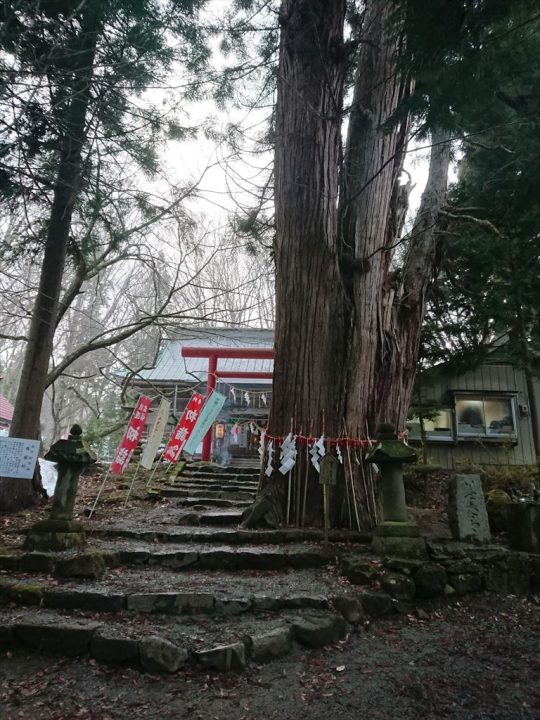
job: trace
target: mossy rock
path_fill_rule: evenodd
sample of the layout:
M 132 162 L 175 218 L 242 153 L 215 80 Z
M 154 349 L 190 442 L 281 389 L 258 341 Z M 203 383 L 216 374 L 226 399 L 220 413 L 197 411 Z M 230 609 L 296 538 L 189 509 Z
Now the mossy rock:
M 350 582 L 356 585 L 369 585 L 378 579 L 380 572 L 379 566 L 374 564 L 367 558 L 363 555 L 350 553 L 344 555 L 340 558 L 339 565 L 340 573 L 346 576 Z
M 19 583 L 8 588 L 9 596 L 10 601 L 22 606 L 38 606 L 41 602 L 43 594 L 43 586 L 38 583 Z
M 512 502 L 510 495 L 505 491 L 501 489 L 494 489 L 487 493 L 486 501 L 491 503 L 498 504 L 508 504 Z
M 506 532 L 508 529 L 508 509 L 512 502 L 510 495 L 502 489 L 493 489 L 487 494 L 486 501 L 486 506 L 490 527 L 495 532 Z
M 95 579 L 100 579 L 104 574 L 106 565 L 104 556 L 101 552 L 95 551 L 89 551 L 64 560 L 59 561 L 56 566 L 56 573 L 63 577 L 75 577 Z
M 448 581 L 447 572 L 443 566 L 433 563 L 428 563 L 419 568 L 414 576 L 414 580 L 416 588 L 416 595 L 421 598 L 432 598 L 442 594 Z

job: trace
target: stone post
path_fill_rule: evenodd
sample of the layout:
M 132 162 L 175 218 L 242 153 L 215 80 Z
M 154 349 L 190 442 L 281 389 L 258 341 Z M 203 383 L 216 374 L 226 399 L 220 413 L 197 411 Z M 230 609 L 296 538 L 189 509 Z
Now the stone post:
M 398 439 L 394 428 L 389 425 L 381 425 L 377 431 L 377 445 L 368 452 L 366 462 L 376 463 L 380 471 L 382 483 L 383 507 L 383 522 L 378 524 L 374 533 L 373 548 L 379 555 L 422 560 L 428 557 L 424 540 L 419 535 L 419 528 L 410 520 L 406 507 L 402 468 L 403 464 L 417 461 L 417 453 L 409 446 Z
M 48 520 L 38 522 L 30 529 L 24 545 L 25 549 L 34 550 L 62 550 L 82 546 L 85 542 L 85 536 L 83 524 L 73 520 L 73 516 L 79 478 L 83 469 L 96 461 L 96 455 L 82 442 L 82 428 L 78 425 L 73 425 L 67 440 L 60 440 L 53 444 L 44 459 L 57 463 L 58 474 L 50 517 Z

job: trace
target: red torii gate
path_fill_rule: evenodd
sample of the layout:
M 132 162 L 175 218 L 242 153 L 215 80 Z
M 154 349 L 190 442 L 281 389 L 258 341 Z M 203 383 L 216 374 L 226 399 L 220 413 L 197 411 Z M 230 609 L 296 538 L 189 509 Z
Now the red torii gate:
M 274 359 L 274 348 L 241 348 L 195 347 L 182 347 L 181 353 L 182 357 L 208 358 L 208 373 L 206 393 L 207 399 L 215 388 L 217 378 L 254 379 L 272 379 L 274 374 L 270 372 L 224 371 L 218 371 L 217 366 L 219 358 L 228 359 Z M 212 438 L 212 427 L 203 439 L 202 460 L 207 461 L 211 460 Z

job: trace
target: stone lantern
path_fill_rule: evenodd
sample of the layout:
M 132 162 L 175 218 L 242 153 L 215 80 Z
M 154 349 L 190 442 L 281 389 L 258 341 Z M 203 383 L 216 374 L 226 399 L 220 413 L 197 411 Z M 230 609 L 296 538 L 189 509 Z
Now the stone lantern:
M 96 456 L 92 451 L 82 440 L 82 428 L 78 425 L 73 425 L 67 440 L 60 440 L 53 444 L 44 458 L 57 464 L 58 475 L 53 500 L 50 518 L 35 524 L 30 530 L 25 542 L 25 549 L 36 550 L 62 550 L 82 546 L 85 542 L 84 526 L 79 522 L 73 520 L 74 507 L 80 474 L 87 467 L 96 461 Z
M 417 461 L 417 453 L 408 445 L 398 439 L 393 425 L 380 425 L 377 431 L 377 445 L 370 450 L 366 457 L 367 462 L 376 463 L 380 471 L 382 483 L 383 507 L 383 521 L 376 526 L 373 539 L 373 549 L 380 555 L 402 558 L 425 559 L 427 555 L 424 539 L 420 537 L 418 526 L 410 520 L 406 507 L 402 468 L 403 463 L 411 463 Z

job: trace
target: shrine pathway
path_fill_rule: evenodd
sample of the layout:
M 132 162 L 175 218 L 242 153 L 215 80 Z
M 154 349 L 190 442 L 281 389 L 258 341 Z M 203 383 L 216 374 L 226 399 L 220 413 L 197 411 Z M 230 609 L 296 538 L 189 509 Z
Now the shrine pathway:
M 393 619 L 366 626 L 342 642 L 317 652 L 301 650 L 266 666 L 252 665 L 241 673 L 194 673 L 186 671 L 172 676 L 154 676 L 128 668 L 114 669 L 88 659 L 59 660 L 16 652 L 0 658 L 0 717 L 10 720 L 71 720 L 78 718 L 85 720 L 180 720 L 325 720 L 329 718 L 379 720 L 536 720 L 540 715 L 540 623 L 538 606 L 513 597 L 494 599 L 490 605 L 481 597 L 429 613 L 426 621 Z

